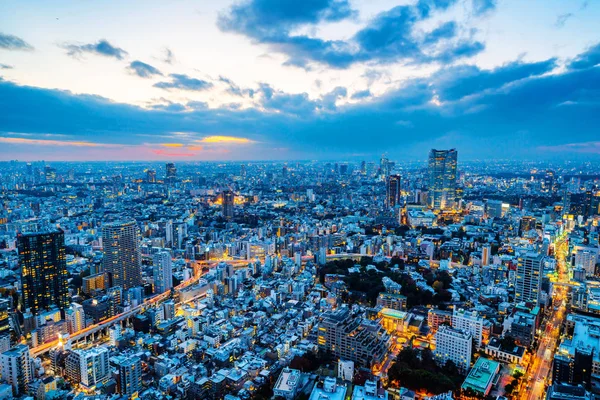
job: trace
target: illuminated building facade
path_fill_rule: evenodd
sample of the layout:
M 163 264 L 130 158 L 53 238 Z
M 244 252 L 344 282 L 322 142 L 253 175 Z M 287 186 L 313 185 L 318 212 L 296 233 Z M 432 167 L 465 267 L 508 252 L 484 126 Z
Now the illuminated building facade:
M 107 224 L 103 226 L 102 230 L 103 250 L 104 255 L 103 262 L 105 272 L 108 274 L 111 286 L 119 286 L 126 289 L 142 285 L 141 262 L 141 257 L 138 238 L 139 236 L 139 230 L 135 221 L 127 221 L 129 222 Z
M 165 181 L 167 182 L 171 182 L 175 181 L 177 175 L 177 171 L 174 163 L 166 163 L 166 177 Z
M 430 151 L 428 164 L 429 174 L 429 193 L 428 195 L 429 207 L 436 210 L 444 210 L 452 208 L 456 199 L 456 192 L 457 152 L 455 149 L 447 150 L 437 150 L 433 149 Z
M 518 257 L 516 283 L 515 288 L 516 302 L 530 302 L 536 304 L 538 303 L 542 281 L 543 258 L 540 254 L 534 253 L 528 253 Z
M 400 175 L 390 175 L 387 180 L 386 187 L 386 208 L 393 208 L 400 203 L 400 196 L 401 192 L 400 187 L 401 179 Z
M 19 262 L 21 269 L 21 279 L 23 303 L 24 309 L 30 309 L 34 316 L 41 311 L 48 310 L 53 307 L 57 307 L 62 313 L 69 305 L 69 296 L 67 284 L 68 274 L 66 263 L 66 257 L 64 241 L 64 234 L 62 230 L 47 232 L 19 234 L 17 238 L 17 245 L 19 253 Z
M 227 190 L 222 192 L 221 197 L 222 195 L 222 209 L 223 217 L 226 219 L 232 219 L 234 215 L 234 202 L 235 196 L 233 192 L 229 190 Z

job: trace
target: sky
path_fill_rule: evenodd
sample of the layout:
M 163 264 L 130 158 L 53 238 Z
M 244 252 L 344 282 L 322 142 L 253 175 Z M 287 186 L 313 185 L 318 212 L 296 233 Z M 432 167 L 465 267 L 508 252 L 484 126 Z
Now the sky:
M 395 160 L 424 160 L 430 148 L 458 148 L 460 160 L 511 159 L 600 159 L 600 0 L 247 0 L 101 1 L 0 1 L 0 160 L 267 160 L 373 160 L 384 154 Z

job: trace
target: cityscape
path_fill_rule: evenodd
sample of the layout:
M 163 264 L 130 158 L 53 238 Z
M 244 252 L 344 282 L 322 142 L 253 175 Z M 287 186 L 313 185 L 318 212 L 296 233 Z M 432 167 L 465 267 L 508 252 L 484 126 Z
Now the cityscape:
M 86 2 L 0 2 L 0 399 L 33 400 L 600 400 L 600 17 L 600 2 L 572 0 L 241 0 L 168 2 L 153 0 Z

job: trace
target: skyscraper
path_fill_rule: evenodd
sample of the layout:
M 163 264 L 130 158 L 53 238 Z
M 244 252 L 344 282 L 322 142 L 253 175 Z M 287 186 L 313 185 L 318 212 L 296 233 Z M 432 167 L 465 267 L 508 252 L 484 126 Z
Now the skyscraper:
M 455 149 L 447 150 L 438 150 L 432 149 L 429 154 L 429 160 L 428 164 L 429 174 L 429 207 L 438 210 L 444 210 L 452 208 L 456 198 L 456 181 L 457 159 L 457 152 Z
M 232 219 L 234 215 L 234 200 L 235 196 L 233 192 L 229 190 L 226 190 L 221 193 L 222 199 L 222 214 L 225 219 Z
M 516 282 L 515 288 L 516 302 L 531 302 L 537 304 L 539 299 L 540 290 L 542 282 L 543 257 L 539 254 L 531 252 L 520 256 L 519 255 L 518 260 Z
M 17 245 L 19 253 L 19 262 L 21 269 L 21 279 L 23 303 L 24 309 L 30 309 L 34 315 L 41 311 L 56 307 L 63 312 L 69 305 L 69 296 L 67 284 L 68 274 L 66 266 L 66 257 L 64 241 L 64 234 L 62 230 L 36 233 L 18 234 L 17 239 Z
M 9 318 L 10 302 L 8 299 L 3 299 L 3 297 L 0 301 L 0 353 L 6 351 L 10 349 L 11 339 Z
M 386 208 L 393 208 L 400 203 L 400 195 L 401 194 L 400 187 L 401 179 L 400 175 L 391 175 L 387 178 L 386 187 Z
M 176 168 L 174 163 L 166 163 L 166 177 L 165 181 L 167 182 L 171 182 L 175 181 L 177 173 Z
M 141 266 L 141 258 L 138 239 L 139 231 L 135 221 L 127 221 L 129 222 L 107 224 L 103 226 L 102 230 L 103 250 L 104 257 L 103 262 L 105 272 L 108 273 L 111 286 L 120 286 L 125 289 L 142 285 Z
M 172 271 L 171 254 L 167 251 L 161 251 L 153 254 L 153 269 L 154 285 L 155 293 L 159 294 L 171 289 L 172 287 Z

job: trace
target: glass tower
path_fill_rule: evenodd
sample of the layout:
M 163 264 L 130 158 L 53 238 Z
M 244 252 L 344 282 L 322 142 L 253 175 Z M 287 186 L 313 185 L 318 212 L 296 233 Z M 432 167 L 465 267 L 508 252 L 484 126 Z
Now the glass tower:
M 429 193 L 428 197 L 429 207 L 436 210 L 446 210 L 452 208 L 456 199 L 456 181 L 457 159 L 457 152 L 455 149 L 447 150 L 438 150 L 432 149 L 429 154 L 428 170 L 429 174 Z

